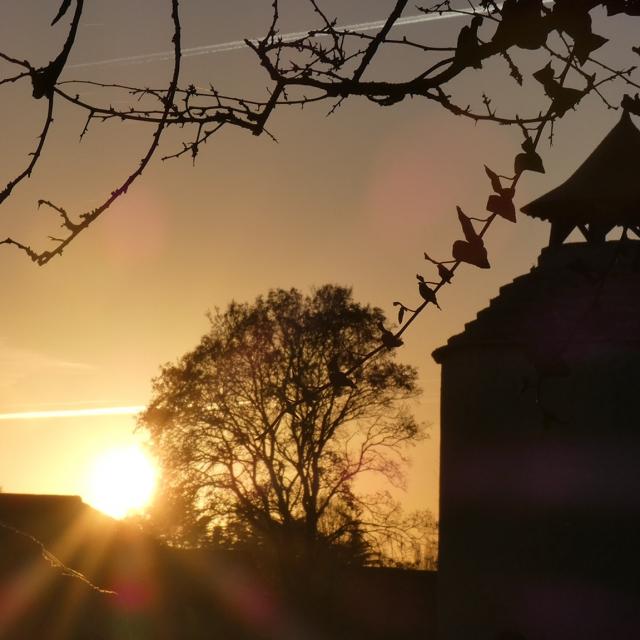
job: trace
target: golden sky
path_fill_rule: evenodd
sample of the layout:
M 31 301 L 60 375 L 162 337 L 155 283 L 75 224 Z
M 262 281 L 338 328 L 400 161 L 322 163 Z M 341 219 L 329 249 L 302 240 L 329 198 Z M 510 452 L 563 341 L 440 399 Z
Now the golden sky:
M 482 217 L 488 189 L 483 163 L 508 174 L 521 140 L 517 132 L 460 120 L 417 98 L 386 109 L 354 98 L 327 119 L 327 105 L 277 113 L 269 127 L 279 143 L 230 128 L 208 142 L 194 168 L 188 159 L 160 162 L 160 156 L 180 149 L 180 136 L 168 134 L 158 156 L 132 190 L 52 263 L 39 269 L 13 249 L 0 247 L 2 318 L 0 322 L 0 414 L 83 409 L 79 415 L 0 419 L 0 485 L 5 491 L 85 493 L 87 466 L 104 448 L 132 443 L 132 414 L 91 415 L 91 408 L 143 406 L 149 400 L 150 382 L 161 363 L 175 359 L 196 344 L 207 327 L 206 310 L 251 299 L 273 287 L 308 288 L 330 282 L 352 286 L 357 300 L 380 306 L 393 318 L 393 300 L 416 302 L 415 273 L 429 273 L 422 252 L 445 258 L 459 233 L 455 205 Z M 489 272 L 464 268 L 457 271 L 455 285 L 440 294 L 441 312 L 431 309 L 411 328 L 397 357 L 419 367 L 424 394 L 415 413 L 431 426 L 431 438 L 415 450 L 405 501 L 408 506 L 437 509 L 439 402 L 439 371 L 429 354 L 471 319 L 505 283 L 532 266 L 549 233 L 546 224 L 520 216 L 518 224 L 499 223 L 486 243 L 493 267 Z M 35 210 L 37 198 L 47 198 L 74 212 L 94 207 L 138 163 L 152 130 L 119 124 L 93 125 L 82 144 L 77 143 L 85 116 L 64 105 L 56 116 L 56 131 L 32 180 L 0 209 L 1 229 L 37 243 L 49 233 L 46 212 Z M 158 0 L 117 0 L 89 5 L 70 65 L 161 52 L 169 49 L 169 3 Z M 619 118 L 592 98 L 557 126 L 554 147 L 542 146 L 546 175 L 526 174 L 515 199 L 518 207 L 565 179 Z M 183 2 L 184 47 L 200 47 L 260 36 L 269 25 L 269 0 L 229 0 L 216 2 Z M 49 30 L 50 4 L 35 0 L 11 0 L 0 4 L 0 40 L 5 51 L 46 63 L 55 53 L 63 30 Z M 251 51 L 236 49 L 185 58 L 181 84 L 212 84 L 227 92 L 263 96 L 266 82 Z M 6 183 L 31 148 L 41 122 L 43 105 L 30 99 L 31 87 L 25 82 L 7 90 L 0 105 L 1 142 L 0 179 Z M 507 80 L 503 60 L 479 72 L 468 71 L 455 89 L 477 103 L 483 90 L 508 112 L 543 99 L 541 86 L 528 77 L 522 90 Z M 170 60 L 69 67 L 63 79 L 89 78 L 162 87 L 170 73 Z M 352 2 L 326 2 L 327 11 L 345 25 L 382 19 L 393 2 L 356 0 Z M 454 43 L 460 20 L 402 26 L 407 35 L 432 32 L 435 43 Z M 315 26 L 313 16 L 294 0 L 282 3 L 283 30 L 299 31 Z M 375 72 L 401 78 L 415 62 L 403 56 L 385 56 Z M 624 37 L 622 21 L 608 26 Z

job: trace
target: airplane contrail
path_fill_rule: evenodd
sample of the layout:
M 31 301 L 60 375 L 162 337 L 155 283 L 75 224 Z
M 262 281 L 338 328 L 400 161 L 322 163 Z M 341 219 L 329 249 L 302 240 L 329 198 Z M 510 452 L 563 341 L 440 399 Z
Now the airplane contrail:
M 173 59 L 173 51 L 161 52 L 135 55 L 81 63 L 69 64 L 67 68 L 80 68 L 116 64 L 140 64 Z M 232 51 L 249 48 L 245 40 L 237 40 L 227 42 L 182 49 L 182 57 L 191 57 Z M 394 27 L 417 24 L 437 20 L 459 17 L 460 14 L 447 12 L 440 14 L 423 14 L 412 16 L 402 17 L 396 20 Z M 340 30 L 367 31 L 378 30 L 384 26 L 385 21 L 381 20 L 335 27 Z M 302 31 L 282 34 L 278 37 L 285 42 L 290 42 L 308 35 L 309 31 Z M 259 42 L 259 38 L 252 38 L 250 42 L 255 43 Z M 327 34 L 317 34 L 317 37 L 321 37 Z
M 134 415 L 142 411 L 146 408 L 143 404 L 133 406 L 108 407 L 75 409 L 48 410 L 36 411 L 29 411 L 9 413 L 0 413 L 0 421 L 19 420 L 35 420 L 57 418 L 70 418 L 100 416 L 127 415 Z
M 116 64 L 140 64 L 173 59 L 173 51 L 134 55 L 89 62 L 76 63 L 68 65 L 67 69 L 83 68 Z M 182 49 L 182 57 L 191 57 L 232 51 L 249 48 L 245 40 L 236 40 L 223 43 L 214 44 Z M 428 22 L 466 17 L 467 15 L 451 11 L 437 14 L 422 14 L 397 18 L 393 26 L 394 28 Z M 337 30 L 362 32 L 380 30 L 387 20 L 379 20 L 339 26 L 335 27 Z M 301 31 L 279 35 L 280 39 L 285 42 L 290 42 L 308 35 L 310 31 Z M 555 0 L 543 0 L 545 5 L 551 4 Z M 499 1 L 496 5 L 498 9 L 502 8 L 503 3 Z M 316 37 L 328 37 L 328 34 L 317 34 Z M 250 40 L 253 43 L 258 43 L 259 39 L 255 38 Z M 487 14 L 486 10 L 477 12 Z

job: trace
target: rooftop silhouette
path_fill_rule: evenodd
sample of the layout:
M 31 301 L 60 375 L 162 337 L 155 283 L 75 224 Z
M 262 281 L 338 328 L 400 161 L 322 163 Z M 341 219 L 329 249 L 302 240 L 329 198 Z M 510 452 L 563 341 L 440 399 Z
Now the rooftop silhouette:
M 550 245 L 561 244 L 576 227 L 580 230 L 588 241 L 593 242 L 604 241 L 607 233 L 617 226 L 626 227 L 640 237 L 640 183 L 638 179 L 640 160 L 640 132 L 631 119 L 629 112 L 625 110 L 620 120 L 578 169 L 562 184 L 523 207 L 521 211 L 529 216 L 551 222 Z

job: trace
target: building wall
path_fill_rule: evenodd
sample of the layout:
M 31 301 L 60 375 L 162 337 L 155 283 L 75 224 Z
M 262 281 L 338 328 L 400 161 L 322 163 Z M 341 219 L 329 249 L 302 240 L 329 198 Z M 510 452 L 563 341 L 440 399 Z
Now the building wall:
M 507 344 L 467 345 L 449 349 L 442 361 L 441 517 L 438 601 L 439 637 L 443 640 L 491 640 L 503 632 L 519 633 L 528 640 L 556 640 L 560 638 L 626 640 L 640 636 L 640 602 L 638 598 L 640 497 L 640 420 L 637 413 L 640 393 L 640 342 L 573 344 L 567 354 L 569 376 L 542 381 L 539 405 L 536 390 L 538 374 L 519 347 Z M 556 416 L 558 420 L 543 420 L 543 409 Z

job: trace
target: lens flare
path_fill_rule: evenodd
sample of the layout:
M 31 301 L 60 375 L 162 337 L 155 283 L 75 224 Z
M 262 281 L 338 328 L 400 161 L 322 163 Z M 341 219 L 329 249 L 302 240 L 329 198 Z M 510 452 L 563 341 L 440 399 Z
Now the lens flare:
M 157 470 L 152 460 L 139 446 L 116 448 L 106 451 L 97 457 L 91 467 L 85 499 L 88 504 L 116 519 L 120 519 L 141 511 L 150 503 L 156 486 Z

